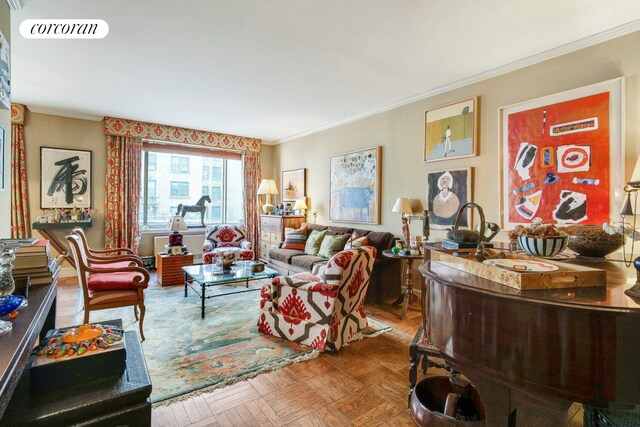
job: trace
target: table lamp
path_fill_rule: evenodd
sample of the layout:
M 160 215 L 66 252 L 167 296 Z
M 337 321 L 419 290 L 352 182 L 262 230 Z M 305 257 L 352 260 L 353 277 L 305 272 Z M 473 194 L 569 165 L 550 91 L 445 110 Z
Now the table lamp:
M 407 197 L 401 197 L 396 200 L 391 212 L 401 213 L 402 227 L 403 236 L 405 241 L 405 248 L 409 248 L 410 240 L 410 234 L 409 230 L 408 219 L 405 214 L 409 214 L 413 212 Z
M 183 243 L 183 236 L 180 232 L 188 229 L 185 223 L 184 218 L 178 215 L 174 215 L 170 217 L 169 222 L 166 229 L 174 232 L 169 235 L 169 246 L 178 246 L 182 247 Z
M 296 200 L 293 209 L 298 211 L 298 215 L 304 215 L 303 211 L 307 209 L 306 198 L 302 197 L 304 198 L 298 199 Z
M 259 195 L 267 195 L 267 202 L 262 207 L 264 213 L 267 214 L 273 212 L 274 208 L 271 202 L 271 195 L 275 195 L 279 194 L 274 179 L 263 179 L 262 180 L 257 193 Z
M 636 223 L 638 191 L 640 191 L 640 155 L 637 160 L 631 177 L 624 188 L 626 194 L 623 206 L 620 214 L 622 217 L 624 234 L 625 216 L 633 216 L 632 242 L 630 258 L 627 260 L 625 249 L 625 245 L 623 245 L 623 257 L 627 268 L 633 262 L 634 266 L 637 271 L 637 276 L 636 285 L 624 291 L 626 295 L 636 299 L 640 299 L 640 257 L 634 258 L 634 249 L 636 237 Z M 631 200 L 632 192 L 634 196 L 634 202 L 632 207 Z

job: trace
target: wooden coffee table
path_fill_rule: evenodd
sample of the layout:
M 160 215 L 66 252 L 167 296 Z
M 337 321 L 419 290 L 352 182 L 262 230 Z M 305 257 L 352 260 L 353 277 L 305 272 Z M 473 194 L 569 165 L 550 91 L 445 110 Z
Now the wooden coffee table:
M 182 267 L 184 274 L 184 281 L 185 297 L 187 297 L 188 286 L 201 298 L 201 318 L 205 318 L 205 300 L 211 298 L 221 296 L 260 290 L 260 287 L 256 288 L 249 288 L 249 282 L 253 280 L 271 278 L 278 275 L 277 271 L 265 267 L 263 272 L 252 273 L 250 266 L 251 261 L 236 261 L 236 263 L 229 272 L 222 272 L 220 267 L 213 264 L 206 264 L 186 266 Z M 229 285 L 235 283 L 245 283 L 245 289 L 231 292 L 219 293 L 208 295 L 206 293 L 208 288 L 216 286 Z

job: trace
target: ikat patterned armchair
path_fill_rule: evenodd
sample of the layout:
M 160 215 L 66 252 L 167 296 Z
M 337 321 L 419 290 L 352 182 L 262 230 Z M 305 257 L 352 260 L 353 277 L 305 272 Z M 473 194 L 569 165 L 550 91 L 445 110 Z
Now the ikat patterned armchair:
M 368 325 L 364 307 L 365 296 L 368 288 L 376 255 L 376 249 L 370 245 L 340 252 L 332 257 L 325 266 L 313 271 L 316 274 L 302 273 L 274 278 L 271 283 L 262 287 L 260 305 L 261 311 L 258 323 L 259 331 L 282 338 L 317 349 L 337 351 Z
M 211 264 L 215 258 L 219 256 L 223 253 L 233 252 L 236 259 L 243 260 L 254 260 L 253 244 L 245 239 L 246 231 L 243 226 L 231 225 L 216 225 L 214 226 L 207 226 L 205 234 L 205 240 L 203 246 L 203 250 L 204 254 L 203 259 L 203 264 Z

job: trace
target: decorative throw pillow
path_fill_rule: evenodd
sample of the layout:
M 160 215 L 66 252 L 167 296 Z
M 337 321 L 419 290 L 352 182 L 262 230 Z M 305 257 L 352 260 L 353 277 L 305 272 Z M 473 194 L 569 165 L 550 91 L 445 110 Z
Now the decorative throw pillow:
M 322 241 L 318 254 L 318 255 L 325 258 L 330 258 L 337 253 L 343 250 L 345 246 L 345 244 L 351 237 L 347 234 L 343 234 L 339 235 L 326 235 Z
M 306 242 L 308 237 L 308 229 L 305 225 L 304 227 L 289 232 L 285 234 L 285 239 L 282 246 L 283 249 L 291 249 L 304 251 Z
M 365 236 L 359 237 L 354 233 L 347 242 L 344 247 L 344 250 L 353 249 L 351 248 L 356 248 L 369 245 L 369 241 L 368 237 Z
M 307 239 L 304 250 L 306 254 L 317 256 L 323 239 L 327 233 L 327 230 L 320 231 L 316 230 L 312 230 Z

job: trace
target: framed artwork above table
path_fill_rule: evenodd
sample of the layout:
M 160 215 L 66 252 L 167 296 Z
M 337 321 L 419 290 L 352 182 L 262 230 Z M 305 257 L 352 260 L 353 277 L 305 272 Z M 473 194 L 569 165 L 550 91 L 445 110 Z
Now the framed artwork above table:
M 624 168 L 624 141 L 623 124 L 624 82 L 623 77 L 500 108 L 501 135 L 503 228 L 512 228 L 519 224 L 531 223 L 536 216 L 547 222 L 565 225 L 576 224 L 598 224 L 620 220 L 619 209 L 622 205 Z

